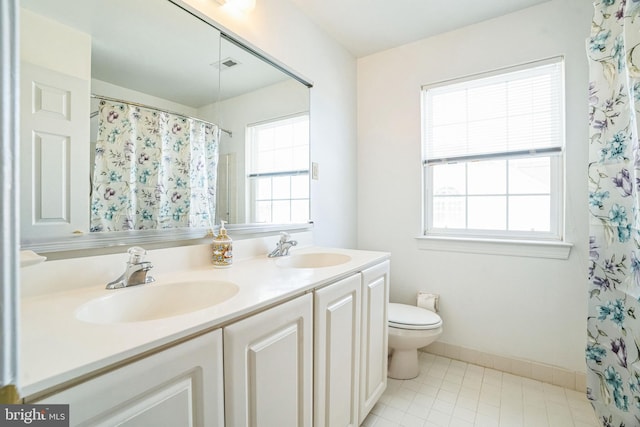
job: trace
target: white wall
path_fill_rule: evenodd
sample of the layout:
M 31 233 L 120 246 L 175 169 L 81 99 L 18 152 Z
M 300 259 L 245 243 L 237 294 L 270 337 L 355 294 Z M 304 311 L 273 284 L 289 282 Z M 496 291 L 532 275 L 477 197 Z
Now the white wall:
M 287 0 L 258 0 L 255 8 L 249 15 L 235 15 L 214 0 L 181 0 L 187 5 L 192 7 L 211 18 L 233 33 L 310 80 L 315 85 L 311 90 L 311 160 L 319 164 L 320 179 L 311 183 L 311 216 L 315 224 L 314 231 L 315 243 L 319 245 L 342 247 L 356 247 L 356 219 L 356 59 L 340 45 L 323 32 Z
M 91 77 L 91 38 L 86 34 L 24 9 L 20 9 L 20 59 L 33 64 L 89 81 Z
M 126 100 L 145 105 L 152 106 L 159 109 L 182 114 L 187 116 L 205 119 L 202 117 L 198 116 L 198 109 L 188 105 L 182 104 L 166 99 L 120 86 L 111 83 L 96 79 L 91 79 L 91 91 L 96 94 L 118 99 Z M 99 100 L 95 99 L 94 98 L 97 107 Z
M 584 40 L 589 34 L 592 10 L 590 3 L 571 0 L 554 0 L 523 11 L 362 58 L 358 62 L 358 248 L 384 250 L 392 252 L 391 301 L 415 303 L 416 290 L 425 290 L 440 294 L 444 331 L 441 342 L 506 357 L 529 360 L 583 372 L 586 331 L 588 235 L 587 210 L 587 98 L 588 74 Z M 422 85 L 550 57 L 564 54 L 566 63 L 566 239 L 574 244 L 569 260 L 562 260 L 419 250 L 415 239 L 421 232 L 422 217 L 420 89 Z

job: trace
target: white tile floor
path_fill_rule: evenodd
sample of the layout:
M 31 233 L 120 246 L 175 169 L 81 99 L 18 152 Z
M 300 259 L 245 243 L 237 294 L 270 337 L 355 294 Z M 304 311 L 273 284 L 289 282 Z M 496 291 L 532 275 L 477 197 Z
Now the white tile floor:
M 387 389 L 362 425 L 366 427 L 393 427 L 397 426 L 416 427 L 593 427 L 600 426 L 590 405 L 583 393 L 475 365 L 425 353 L 420 353 L 421 374 L 413 380 L 399 380 L 389 379 Z

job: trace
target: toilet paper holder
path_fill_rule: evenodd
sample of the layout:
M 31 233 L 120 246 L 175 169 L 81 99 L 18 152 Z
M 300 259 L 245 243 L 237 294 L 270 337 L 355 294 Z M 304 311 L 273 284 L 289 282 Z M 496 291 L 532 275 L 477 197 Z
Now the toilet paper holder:
M 423 308 L 427 309 L 436 313 L 440 312 L 439 311 L 439 295 L 422 291 L 417 292 L 417 306 Z

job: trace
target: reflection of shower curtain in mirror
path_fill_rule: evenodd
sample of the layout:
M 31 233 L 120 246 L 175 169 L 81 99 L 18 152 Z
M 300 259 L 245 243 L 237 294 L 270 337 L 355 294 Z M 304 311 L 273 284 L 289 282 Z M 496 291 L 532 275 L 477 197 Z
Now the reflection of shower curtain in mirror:
M 91 231 L 114 231 L 175 228 L 182 227 L 211 227 L 215 217 L 216 176 L 218 153 L 219 130 L 217 126 L 193 119 L 131 105 L 103 100 L 100 105 L 91 201 Z

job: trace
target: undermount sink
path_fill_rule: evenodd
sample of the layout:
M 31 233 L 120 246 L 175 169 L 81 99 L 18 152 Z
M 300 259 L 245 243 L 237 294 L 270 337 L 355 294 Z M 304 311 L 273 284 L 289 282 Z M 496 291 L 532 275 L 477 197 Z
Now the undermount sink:
M 76 312 L 76 318 L 85 322 L 102 324 L 135 322 L 160 319 L 198 311 L 221 303 L 236 295 L 239 289 L 236 284 L 224 281 L 186 281 L 167 284 L 151 284 L 111 291 L 110 295 L 105 296 L 94 299 L 80 306 Z
M 335 266 L 346 263 L 351 260 L 350 256 L 344 254 L 332 253 L 306 253 L 302 254 L 296 254 L 280 258 L 276 262 L 277 265 L 281 267 L 296 268 L 318 268 Z

